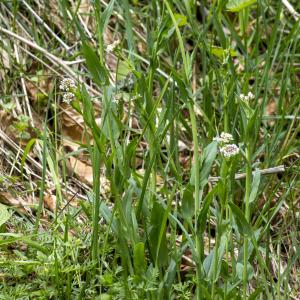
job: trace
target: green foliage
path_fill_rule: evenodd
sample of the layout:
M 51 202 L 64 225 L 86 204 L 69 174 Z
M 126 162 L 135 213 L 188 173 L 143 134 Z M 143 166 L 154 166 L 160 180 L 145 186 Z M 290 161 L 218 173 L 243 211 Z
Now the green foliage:
M 7 222 L 11 216 L 11 215 L 8 210 L 6 205 L 0 204 L 0 226 Z
M 99 86 L 100 87 L 108 84 L 108 77 L 106 69 L 103 66 L 100 62 L 99 59 L 96 54 L 93 50 L 88 44 L 84 42 L 82 46 L 82 52 L 86 60 L 86 63 L 89 70 L 93 78 L 93 79 Z
M 5 38 L 0 42 L 2 74 L 6 76 L 1 85 L 1 106 L 6 113 L 13 113 L 18 117 L 11 127 L 19 139 L 29 139 L 30 120 L 27 115 L 16 115 L 16 109 L 28 112 L 27 96 L 23 95 L 24 85 L 13 82 L 20 77 L 26 81 L 25 89 L 32 89 L 29 102 L 41 91 L 47 101 L 46 113 L 38 116 L 43 129 L 38 139 L 32 138 L 9 164 L 8 170 L 0 169 L 0 200 L 8 190 L 15 189 L 14 194 L 38 202 L 38 210 L 28 214 L 28 204 L 11 201 L 12 209 L 0 203 L 0 260 L 1 276 L 0 298 L 9 299 L 49 299 L 272 299 L 296 297 L 299 265 L 298 217 L 299 181 L 299 101 L 298 82 L 299 25 L 281 3 L 249 0 L 209 1 L 180 1 L 174 0 L 152 1 L 90 1 L 87 11 L 78 1 L 57 0 L 55 14 L 48 8 L 40 16 L 45 22 L 37 21 L 36 16 L 25 4 L 17 1 L 1 3 L 1 35 L 6 36 L 5 28 L 11 27 L 10 40 Z M 63 74 L 78 79 L 74 99 L 69 106 L 61 102 L 62 96 L 53 83 L 44 88 L 33 78 L 35 90 L 27 83 L 31 71 L 36 74 L 42 74 Z M 215 141 L 222 131 L 233 134 L 230 142 L 238 147 L 239 155 L 227 158 L 221 150 L 226 143 Z M 79 163 L 85 162 L 90 174 L 77 174 L 69 159 L 76 157 Z M 261 170 L 283 164 L 287 167 L 284 174 L 264 174 Z M 67 154 L 72 136 L 79 132 L 83 135 L 73 143 L 79 148 Z M 105 44 L 121 39 L 118 49 L 110 53 Z M 56 199 L 56 207 L 51 211 L 46 210 L 48 195 Z M 254 93 L 254 99 L 247 101 L 239 96 L 245 91 Z M 17 58 L 17 51 L 28 58 L 25 68 Z M 67 137 L 68 117 L 76 121 Z M 26 36 L 31 36 L 26 44 L 33 49 L 31 55 L 23 44 Z M 10 59 L 17 62 L 8 69 L 6 65 Z M 92 177 L 92 185 L 88 186 L 84 177 Z M 6 138 L 12 148 L 17 144 Z M 9 18 L 8 24 L 2 24 L 4 18 Z M 299 13 L 296 1 L 291 1 Z M 27 1 L 31 6 L 35 7 L 34 1 Z
M 226 9 L 232 12 L 238 12 L 253 4 L 257 2 L 257 0 L 230 0 L 227 2 Z
M 25 115 L 21 115 L 17 117 L 17 121 L 14 122 L 12 126 L 13 130 L 16 131 L 16 136 L 21 139 L 29 139 L 30 137 L 30 135 L 28 131 L 29 127 L 29 117 Z

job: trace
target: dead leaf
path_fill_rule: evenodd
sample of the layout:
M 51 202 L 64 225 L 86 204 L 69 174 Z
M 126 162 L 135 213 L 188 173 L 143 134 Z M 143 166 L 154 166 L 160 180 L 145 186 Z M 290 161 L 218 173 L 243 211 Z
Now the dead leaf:
M 26 200 L 24 197 L 24 199 L 18 195 L 15 195 L 9 192 L 1 192 L 0 195 L 0 202 L 11 206 L 15 207 L 17 211 L 24 214 L 28 214 L 30 210 L 29 209 L 30 206 L 33 206 L 33 201 L 31 197 L 26 197 Z
M 82 116 L 74 109 L 68 104 L 62 103 L 61 106 L 62 111 L 61 115 L 60 120 L 62 131 L 63 136 L 67 137 L 67 138 L 76 142 L 86 144 L 86 134 L 89 134 L 89 141 L 92 145 L 93 139 L 90 130 L 86 127 Z M 101 109 L 99 105 L 95 105 L 93 106 L 95 113 L 95 119 L 96 123 L 100 126 L 101 122 L 101 118 L 96 116 L 100 116 Z
M 139 52 L 141 55 L 145 55 L 147 49 L 146 48 L 146 44 L 142 42 L 138 42 L 137 44 L 137 48 Z
M 68 174 L 73 175 L 84 183 L 90 186 L 94 185 L 93 184 L 93 171 L 92 166 L 88 165 L 88 164 L 83 162 L 77 158 L 73 157 L 69 157 L 69 161 L 67 164 Z M 100 179 L 101 193 L 102 194 L 104 195 L 110 191 L 110 184 L 106 177 L 101 175 Z
M 270 102 L 267 104 L 266 109 L 267 115 L 274 115 L 276 113 L 277 109 L 277 105 L 275 101 L 271 101 L 273 102 Z
M 75 142 L 82 143 L 86 143 L 85 133 L 85 129 L 83 117 L 71 107 L 68 105 L 63 103 L 61 106 L 62 108 L 62 112 L 60 120 L 62 131 L 63 136 L 65 136 L 69 139 Z
M 0 129 L 6 133 L 10 138 L 14 138 L 14 134 L 13 133 L 10 129 L 10 127 L 13 123 L 15 120 L 12 116 L 12 115 L 8 113 L 8 112 L 4 110 L 0 110 Z
M 66 167 L 71 168 L 68 170 L 70 174 L 74 173 L 76 177 L 84 183 L 89 185 L 92 186 L 93 184 L 93 171 L 92 167 L 83 162 L 78 159 L 74 157 L 70 157 L 69 159 L 70 165 Z
M 46 193 L 44 197 L 44 205 L 45 207 L 53 212 L 55 211 L 56 207 L 57 199 L 56 201 L 56 196 L 49 193 Z

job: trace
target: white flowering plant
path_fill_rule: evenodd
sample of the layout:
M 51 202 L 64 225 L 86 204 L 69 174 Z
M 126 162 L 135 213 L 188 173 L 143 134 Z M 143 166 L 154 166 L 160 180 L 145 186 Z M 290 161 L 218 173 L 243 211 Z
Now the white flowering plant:
M 40 299 L 217 299 L 281 299 L 297 298 L 297 276 L 290 280 L 292 273 L 298 275 L 297 212 L 297 202 L 300 197 L 299 154 L 298 44 L 299 24 L 284 6 L 286 1 L 298 11 L 297 0 L 279 1 L 232 0 L 221 1 L 137 0 L 49 1 L 8 1 L 1 1 L 0 41 L 0 174 L 12 178 L 11 188 L 0 182 L 1 247 L 1 295 L 3 299 L 20 299 L 29 293 Z M 278 164 L 289 164 L 289 171 L 281 177 L 267 171 Z
M 239 149 L 237 145 L 230 143 L 233 141 L 233 137 L 232 134 L 224 132 L 222 132 L 220 136 L 217 136 L 213 138 L 213 141 L 217 142 L 219 145 L 219 150 L 222 155 L 226 158 L 231 158 L 239 154 Z
M 226 144 L 232 141 L 233 140 L 233 136 L 230 133 L 222 132 L 220 136 L 217 136 L 213 138 L 213 141 L 217 141 L 217 142 L 222 144 Z
M 67 104 L 71 104 L 75 99 L 76 101 L 76 96 L 78 96 L 77 86 L 75 82 L 72 78 L 65 78 L 60 82 L 59 89 L 61 90 L 62 94 L 62 101 Z

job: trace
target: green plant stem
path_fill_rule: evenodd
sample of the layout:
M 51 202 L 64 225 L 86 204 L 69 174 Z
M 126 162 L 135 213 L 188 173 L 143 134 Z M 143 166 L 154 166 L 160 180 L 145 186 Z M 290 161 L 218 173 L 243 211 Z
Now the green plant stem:
M 148 93 L 149 97 L 148 98 L 151 110 L 149 111 L 152 111 L 153 107 L 154 107 L 152 101 L 153 90 L 153 86 L 154 70 L 155 66 L 151 66 L 150 70 L 148 86 Z M 150 126 L 149 131 L 149 135 L 150 147 L 149 152 L 150 150 L 150 160 L 151 162 L 155 158 L 156 154 L 156 150 L 155 133 L 151 132 L 151 127 L 153 126 Z M 154 195 L 156 188 L 156 165 L 154 162 L 152 169 L 150 181 L 150 186 L 151 194 Z M 151 118 L 150 123 L 151 124 L 155 126 L 155 115 L 154 113 L 152 117 L 150 113 L 149 119 L 150 118 Z M 151 201 L 151 205 L 153 205 L 154 197 L 155 196 L 150 197 Z
M 228 203 L 229 199 L 228 198 L 228 193 L 226 193 L 225 211 L 225 216 L 226 222 L 230 223 L 230 211 Z M 226 240 L 226 249 L 225 251 L 226 255 L 227 269 L 227 273 L 229 273 L 229 262 L 230 264 L 229 257 L 229 245 L 230 237 L 229 234 Z M 224 293 L 226 296 L 228 288 L 228 284 L 227 279 L 224 284 Z M 228 180 L 228 186 L 230 186 L 230 180 Z
M 221 210 L 217 223 L 217 231 L 215 247 L 213 266 L 213 273 L 212 292 L 212 299 L 216 299 L 215 295 L 217 279 L 218 268 L 219 260 L 219 253 L 220 239 L 222 236 L 222 222 L 224 214 L 224 206 L 225 205 L 221 204 Z
M 251 188 L 251 180 L 252 176 L 251 167 L 251 155 L 250 144 L 248 143 L 246 150 L 246 184 L 245 205 L 245 217 L 248 222 L 249 222 L 250 218 L 250 211 L 249 200 Z M 248 237 L 244 237 L 244 259 L 243 280 L 243 299 L 247 299 L 247 277 L 248 279 L 247 273 L 248 253 Z
M 100 152 L 97 146 L 95 144 L 93 151 L 93 205 L 93 209 L 94 207 L 93 216 L 93 232 L 92 253 L 92 258 L 94 263 L 96 263 L 98 259 L 98 248 L 99 228 L 99 224 L 100 202 Z
M 198 214 L 200 207 L 200 162 L 198 144 L 198 139 L 196 119 L 192 103 L 189 103 L 189 112 L 191 120 L 194 152 L 194 157 L 195 171 L 194 175 L 195 189 L 195 196 L 194 194 L 195 202 L 195 213 L 194 228 L 196 239 L 196 251 L 197 255 L 196 260 L 197 268 L 196 266 L 197 286 L 197 299 L 201 299 L 201 265 L 200 267 L 201 261 L 201 242 L 200 237 L 198 233 L 198 226 L 197 224 Z

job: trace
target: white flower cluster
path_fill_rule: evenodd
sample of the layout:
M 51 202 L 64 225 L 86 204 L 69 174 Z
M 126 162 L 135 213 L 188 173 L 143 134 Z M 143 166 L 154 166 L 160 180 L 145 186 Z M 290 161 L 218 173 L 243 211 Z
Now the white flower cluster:
M 220 148 L 220 152 L 224 157 L 229 158 L 238 154 L 239 152 L 239 147 L 234 144 L 228 144 L 233 140 L 233 136 L 231 134 L 224 132 L 222 132 L 220 136 L 213 138 L 214 141 L 216 141 L 222 145 Z
M 141 94 L 138 94 L 134 96 L 130 99 L 133 101 L 138 99 L 142 97 Z
M 73 89 L 76 89 L 76 85 L 73 79 L 69 78 L 64 78 L 61 82 L 60 87 L 59 85 L 60 90 L 67 92 L 69 92 Z
M 113 52 L 116 47 L 120 44 L 120 40 L 117 40 L 115 41 L 111 44 L 107 45 L 107 52 Z
M 112 102 L 118 104 L 121 99 L 122 99 L 122 95 L 120 94 L 115 95 L 112 99 Z
M 233 136 L 231 134 L 224 132 L 222 132 L 220 136 L 216 137 L 213 138 L 213 141 L 217 141 L 219 143 L 224 143 L 224 144 L 228 143 L 233 140 Z
M 224 155 L 224 157 L 228 158 L 236 155 L 239 153 L 239 147 L 234 144 L 228 144 L 224 146 L 225 147 L 220 148 L 220 152 Z
M 63 102 L 67 103 L 68 104 L 72 101 L 74 100 L 75 96 L 73 93 L 69 92 L 68 92 L 64 94 L 63 97 Z
M 70 78 L 64 78 L 61 82 L 59 87 L 60 89 L 61 90 L 65 92 L 63 95 L 63 102 L 68 104 L 75 99 L 75 95 L 72 91 L 77 88 L 74 80 Z
M 244 101 L 249 101 L 254 99 L 255 97 L 252 92 L 250 92 L 246 95 L 242 94 L 240 94 L 240 99 Z

